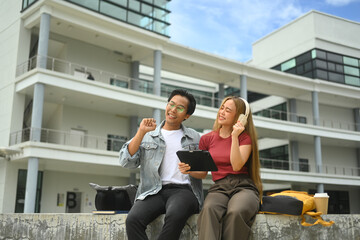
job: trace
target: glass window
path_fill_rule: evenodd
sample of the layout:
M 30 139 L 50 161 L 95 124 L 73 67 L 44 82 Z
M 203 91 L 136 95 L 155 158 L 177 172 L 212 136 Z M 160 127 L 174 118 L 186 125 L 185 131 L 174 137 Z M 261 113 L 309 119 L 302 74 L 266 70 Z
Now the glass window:
M 278 65 L 274 67 L 271 69 L 278 70 L 280 71 L 281 69 L 281 65 Z
M 165 20 L 165 18 L 167 14 L 165 11 L 157 8 L 154 8 L 154 18 L 161 20 Z
M 326 80 L 328 79 L 327 75 L 327 71 L 325 71 L 317 69 L 315 72 L 316 73 L 315 77 L 319 79 L 323 79 Z
M 296 71 L 297 74 L 301 74 L 300 75 L 304 73 L 304 65 L 299 65 L 301 66 L 297 66 Z
M 344 81 L 344 75 L 342 74 L 335 73 L 329 72 L 329 80 L 335 82 L 344 83 L 345 79 Z
M 140 2 L 132 0 L 133 1 L 129 1 L 129 9 L 136 10 L 134 11 L 140 12 Z
M 312 56 L 311 57 L 311 52 L 307 52 L 307 53 L 301 55 L 297 57 L 296 58 L 296 64 L 298 65 L 308 61 L 311 60 Z
M 140 26 L 141 20 L 143 17 L 142 15 L 131 12 L 128 12 L 128 22 L 136 25 Z
M 344 66 L 339 64 L 336 64 L 336 72 L 343 73 L 344 73 Z
M 321 50 L 315 49 L 317 50 L 313 50 L 316 51 L 314 55 L 313 53 L 312 55 L 313 58 L 317 58 L 326 59 L 326 52 Z
M 140 26 L 150 30 L 152 30 L 152 29 L 153 23 L 152 25 L 153 20 L 151 18 L 147 17 L 144 17 L 141 19 Z
M 27 170 L 19 169 L 18 172 L 18 176 L 16 193 L 15 208 L 15 213 L 23 213 L 24 211 L 25 193 L 27 177 Z M 38 171 L 37 186 L 36 190 L 35 209 L 35 213 L 40 213 L 41 192 L 42 192 L 43 173 L 42 171 Z
M 309 78 L 313 78 L 314 75 L 313 71 L 311 71 L 306 73 L 302 76 L 304 76 Z
M 344 70 L 345 74 L 348 74 L 358 76 L 360 75 L 359 72 L 359 68 L 356 68 L 352 67 L 344 66 Z
M 313 60 L 314 64 L 315 69 L 316 68 L 327 69 L 327 63 L 326 61 L 315 59 L 317 60 Z
M 127 7 L 127 0 L 107 0 L 110 1 L 122 6 Z
M 311 52 L 311 56 L 313 59 L 316 58 L 316 51 L 314 48 Z
M 158 6 L 165 9 L 168 9 L 168 0 L 154 0 L 154 5 Z
M 306 62 L 304 66 L 305 72 L 311 71 L 309 70 L 312 70 L 312 63 L 311 62 L 307 62 L 307 64 Z
M 337 54 L 331 53 L 327 53 L 327 60 L 332 62 L 343 63 L 343 60 L 342 56 L 341 56 Z
M 123 136 L 116 135 L 110 134 L 108 134 L 107 137 L 108 138 L 107 143 L 107 149 L 108 151 L 112 151 L 119 152 L 124 143 L 126 143 L 127 139 L 127 137 Z
M 343 58 L 344 64 L 358 67 L 359 65 L 359 61 L 357 59 L 349 57 L 344 56 Z
M 281 64 L 281 71 L 285 71 L 296 66 L 296 60 L 294 59 L 292 59 L 288 61 Z
M 85 7 L 90 9 L 98 11 L 99 1 L 100 0 L 84 0 L 86 1 L 82 0 L 69 0 L 69 1 Z
M 333 63 L 328 62 L 328 70 L 330 71 L 334 71 L 335 72 L 336 71 L 335 64 Z
M 153 9 L 150 5 L 144 4 L 142 4 L 141 7 L 141 13 L 142 13 L 148 16 L 152 16 L 153 14 Z
M 120 7 L 116 7 L 115 5 L 107 3 L 108 2 L 101 2 L 100 8 L 100 12 L 107 15 L 121 20 L 126 21 L 126 10 Z
M 168 26 L 163 23 L 155 20 L 154 19 L 154 24 L 153 28 L 154 26 L 153 30 L 156 32 L 163 34 L 165 34 L 165 31 L 167 27 Z
M 110 85 L 113 85 L 124 88 L 128 88 L 129 86 L 128 82 L 127 81 L 123 81 L 118 79 L 111 78 L 110 81 Z
M 345 83 L 351 85 L 360 86 L 360 78 L 356 77 L 349 76 L 345 75 Z
M 286 71 L 285 72 L 293 74 L 296 74 L 296 69 L 294 68 L 292 68 Z

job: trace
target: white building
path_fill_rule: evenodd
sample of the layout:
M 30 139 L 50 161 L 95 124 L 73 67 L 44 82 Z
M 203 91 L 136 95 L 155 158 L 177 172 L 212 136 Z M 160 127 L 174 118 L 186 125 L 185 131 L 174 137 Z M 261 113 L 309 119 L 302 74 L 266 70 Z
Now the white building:
M 360 43 L 354 36 L 360 36 L 360 24 L 317 12 L 310 12 L 253 44 L 253 60 L 247 63 L 230 60 L 171 42 L 167 34 L 169 9 L 167 0 L 130 0 L 116 1 L 94 0 L 14 0 L 1 2 L 0 27 L 0 190 L 0 212 L 91 212 L 94 208 L 95 191 L 88 186 L 90 182 L 106 185 L 124 185 L 138 181 L 136 171 L 121 168 L 118 163 L 118 150 L 122 143 L 133 136 L 142 117 L 154 116 L 158 121 L 162 120 L 168 94 L 175 88 L 187 88 L 194 94 L 198 103 L 195 113 L 184 124 L 201 132 L 211 128 L 216 115 L 218 100 L 229 94 L 236 94 L 248 99 L 251 105 L 258 132 L 262 166 L 261 171 L 265 191 L 291 189 L 312 192 L 325 190 L 331 195 L 329 213 L 360 213 L 360 116 L 360 84 L 359 73 Z M 203 182 L 206 189 L 211 183 L 210 178 Z M 290 72 L 286 73 L 269 68 Z

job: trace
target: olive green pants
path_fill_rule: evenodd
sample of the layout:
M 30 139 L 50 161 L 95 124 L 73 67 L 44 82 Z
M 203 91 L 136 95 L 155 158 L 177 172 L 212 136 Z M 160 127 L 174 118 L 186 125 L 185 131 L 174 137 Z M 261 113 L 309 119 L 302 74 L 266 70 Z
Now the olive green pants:
M 233 240 L 248 239 L 251 232 L 251 226 L 254 221 L 260 205 L 259 193 L 253 182 L 248 175 L 230 175 L 215 182 L 215 184 L 210 188 L 205 200 L 203 208 L 200 213 L 198 219 L 198 232 L 199 240 Z

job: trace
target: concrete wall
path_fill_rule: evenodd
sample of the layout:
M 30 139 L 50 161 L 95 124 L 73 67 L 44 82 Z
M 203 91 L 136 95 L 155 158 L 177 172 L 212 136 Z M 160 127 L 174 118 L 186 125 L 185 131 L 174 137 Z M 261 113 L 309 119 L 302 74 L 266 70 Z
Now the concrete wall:
M 88 135 L 101 136 L 107 139 L 107 134 L 113 134 L 123 136 L 128 136 L 129 132 L 129 121 L 127 117 L 123 117 L 101 112 L 100 111 L 96 112 L 88 110 L 83 108 L 79 108 L 68 106 L 64 106 L 62 129 L 60 130 L 66 131 L 70 131 L 70 129 L 82 129 L 87 131 Z
M 38 240 L 47 239 L 61 240 L 65 239 L 108 240 L 112 239 L 123 240 L 127 239 L 126 235 L 125 226 L 126 214 L 108 215 L 78 214 L 0 214 L 0 239 L 14 240 L 17 239 L 34 239 Z M 319 225 L 304 228 L 301 224 L 301 218 L 297 216 L 269 215 L 258 214 L 252 228 L 252 235 L 249 240 L 262 239 L 315 239 L 319 240 L 326 239 L 360 239 L 360 215 L 324 215 L 323 219 L 328 221 L 331 220 L 335 222 L 332 226 L 326 227 Z M 198 239 L 197 232 L 197 215 L 194 215 L 188 219 L 179 240 L 194 240 Z M 147 233 L 149 239 L 156 239 L 163 224 L 164 216 L 162 215 L 148 226 Z M 307 219 L 310 223 L 312 219 Z
M 119 185 L 119 186 L 128 184 L 128 179 L 117 177 L 83 174 L 68 173 L 64 172 L 45 171 L 44 174 L 42 194 L 41 209 L 42 213 L 66 213 L 66 197 L 68 192 L 81 192 L 81 202 L 76 204 L 80 204 L 80 211 L 83 213 L 89 213 L 96 209 L 95 206 L 95 199 L 96 191 L 89 186 L 90 182 L 96 183 L 102 185 Z M 61 204 L 57 205 L 57 200 L 58 194 L 62 194 L 64 200 Z
M 53 44 L 56 45 L 63 45 L 61 52 L 57 51 L 53 51 L 49 48 L 49 52 L 53 52 L 52 57 L 64 57 L 65 60 L 74 63 L 80 64 L 84 66 L 90 67 L 101 70 L 119 74 L 126 76 L 130 76 L 130 63 L 124 59 L 124 56 L 115 53 L 110 49 L 106 49 L 77 40 L 69 38 L 56 34 L 51 34 L 50 38 L 54 43 L 58 42 L 60 44 Z
M 283 27 L 271 33 L 253 44 L 253 57 L 251 64 L 268 68 L 272 67 L 278 64 L 313 48 L 327 49 L 329 51 L 336 52 L 355 57 L 360 55 L 360 44 L 353 36 L 360 34 L 359 29 L 359 23 L 344 20 L 337 17 L 318 12 L 310 12 L 301 17 L 296 19 Z

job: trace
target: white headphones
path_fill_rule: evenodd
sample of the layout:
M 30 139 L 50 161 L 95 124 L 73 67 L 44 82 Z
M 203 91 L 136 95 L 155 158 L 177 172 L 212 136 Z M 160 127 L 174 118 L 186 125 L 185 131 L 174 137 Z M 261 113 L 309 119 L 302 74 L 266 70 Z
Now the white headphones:
M 244 99 L 240 97 L 238 98 L 241 99 L 245 104 L 245 116 L 244 114 L 240 114 L 239 119 L 238 117 L 238 121 L 240 121 L 244 127 L 245 127 L 247 123 L 247 119 L 249 115 L 250 111 L 250 107 L 247 101 Z

